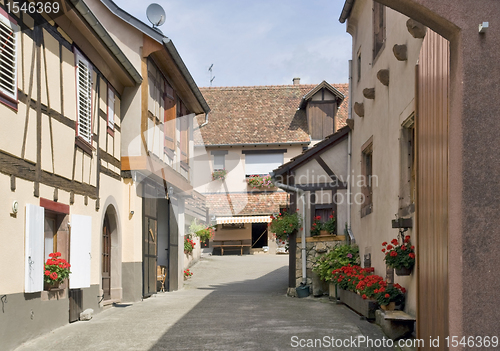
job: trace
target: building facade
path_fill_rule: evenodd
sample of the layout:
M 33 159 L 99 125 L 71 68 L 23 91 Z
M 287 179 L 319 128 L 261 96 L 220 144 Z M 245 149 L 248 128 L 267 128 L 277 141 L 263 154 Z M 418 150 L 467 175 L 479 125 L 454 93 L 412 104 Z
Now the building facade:
M 207 124 L 201 126 L 204 120 L 199 118 L 200 129 L 196 137 L 195 153 L 197 162 L 204 171 L 196 173 L 195 182 L 196 189 L 207 197 L 207 205 L 217 227 L 214 240 L 243 240 L 252 248 L 269 247 L 271 252 L 280 251 L 272 234 L 267 232 L 267 224 L 270 220 L 270 215 L 286 207 L 289 201 L 287 193 L 276 187 L 268 185 L 269 173 L 321 140 L 344 124 L 347 116 L 346 84 L 331 85 L 324 81 L 318 85 L 308 85 L 300 84 L 300 79 L 296 78 L 293 85 L 244 87 L 202 88 L 202 93 L 212 108 Z M 220 172 L 224 175 L 223 179 L 217 179 Z
M 79 313 L 88 308 L 99 311 L 104 301 L 121 300 L 123 292 L 121 272 L 122 242 L 123 197 L 120 166 L 123 111 L 121 107 L 126 88 L 134 88 L 142 79 L 121 50 L 117 50 L 109 34 L 82 2 L 75 8 L 71 2 L 64 2 L 66 11 L 64 17 L 10 12 L 3 2 L 0 6 L 0 30 L 4 46 L 1 51 L 0 117 L 5 127 L 1 129 L 0 156 L 0 192 L 7 215 L 0 222 L 3 229 L 0 235 L 6 244 L 0 250 L 0 262 L 4 268 L 0 274 L 3 315 L 0 336 L 2 348 L 9 349 L 24 341 L 79 318 Z M 44 263 L 54 251 L 71 264 L 70 278 L 54 289 L 44 285 Z

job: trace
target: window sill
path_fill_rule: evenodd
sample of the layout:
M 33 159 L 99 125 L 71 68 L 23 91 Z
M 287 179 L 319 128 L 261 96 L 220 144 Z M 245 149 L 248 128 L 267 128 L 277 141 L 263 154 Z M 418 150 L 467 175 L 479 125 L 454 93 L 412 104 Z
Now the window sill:
M 76 137 L 75 140 L 75 145 L 79 148 L 84 152 L 91 156 L 93 155 L 93 152 L 95 149 L 85 141 L 79 137 Z
M 16 112 L 18 112 L 18 101 L 11 98 L 7 96 L 2 93 L 0 93 L 0 102 L 10 108 Z

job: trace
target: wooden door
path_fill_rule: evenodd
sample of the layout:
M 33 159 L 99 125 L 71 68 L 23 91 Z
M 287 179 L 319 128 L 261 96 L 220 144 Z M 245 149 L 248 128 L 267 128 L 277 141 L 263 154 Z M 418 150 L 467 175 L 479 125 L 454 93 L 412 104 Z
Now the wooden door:
M 417 337 L 428 341 L 429 337 L 442 339 L 439 348 L 433 348 L 427 343 L 421 350 L 447 350 L 444 340 L 449 334 L 449 317 L 448 252 L 448 132 L 448 107 L 450 61 L 448 41 L 434 32 L 428 29 L 422 47 L 417 68 L 417 111 L 415 124 L 416 128 L 417 170 L 416 188 L 417 248 Z
M 104 223 L 103 227 L 102 244 L 102 285 L 104 300 L 110 299 L 111 295 L 111 236 L 109 223 L 109 219 L 107 215 L 105 215 Z
M 146 297 L 156 293 L 157 246 L 156 242 L 158 233 L 157 228 L 157 205 L 158 195 L 155 186 L 150 184 L 146 183 L 144 187 L 143 212 L 143 296 Z

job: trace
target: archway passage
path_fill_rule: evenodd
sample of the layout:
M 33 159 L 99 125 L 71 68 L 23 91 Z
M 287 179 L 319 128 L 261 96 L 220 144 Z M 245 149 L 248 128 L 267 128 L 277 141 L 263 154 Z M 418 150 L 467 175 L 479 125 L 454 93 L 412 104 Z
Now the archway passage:
M 105 216 L 102 235 L 102 285 L 104 300 L 109 300 L 111 297 L 111 231 L 109 217 L 107 213 Z

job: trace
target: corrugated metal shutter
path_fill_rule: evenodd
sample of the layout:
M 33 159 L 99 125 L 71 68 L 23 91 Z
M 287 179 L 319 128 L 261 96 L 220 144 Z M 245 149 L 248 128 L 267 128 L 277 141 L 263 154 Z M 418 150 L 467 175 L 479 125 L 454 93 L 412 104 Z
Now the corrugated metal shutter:
M 17 34 L 19 30 L 17 25 L 0 14 L 0 92 L 17 101 L 17 40 L 18 36 Z
M 91 241 L 92 219 L 90 216 L 76 215 L 71 215 L 71 229 L 70 252 L 71 273 L 69 279 L 71 289 L 90 287 L 91 250 Z
M 25 247 L 25 292 L 28 293 L 38 292 L 43 290 L 44 258 L 44 208 L 35 205 L 27 204 L 26 209 Z
M 77 108 L 78 122 L 77 135 L 91 145 L 92 129 L 91 99 L 92 95 L 92 67 L 88 61 L 77 51 L 75 49 L 76 69 L 77 99 Z

